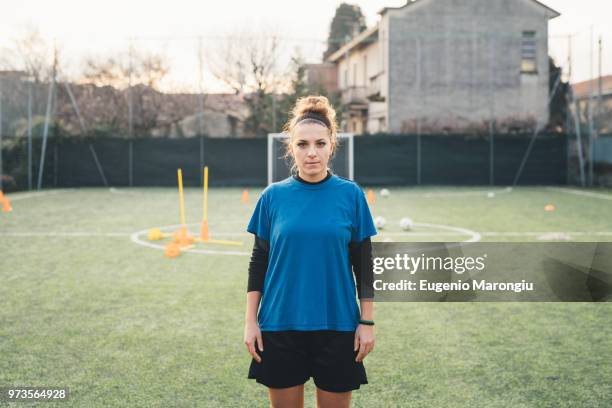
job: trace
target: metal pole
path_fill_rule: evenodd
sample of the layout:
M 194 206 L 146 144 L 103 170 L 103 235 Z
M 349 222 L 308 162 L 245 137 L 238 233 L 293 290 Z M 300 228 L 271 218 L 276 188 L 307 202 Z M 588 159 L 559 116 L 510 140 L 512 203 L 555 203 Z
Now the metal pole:
M 273 133 L 276 132 L 277 126 L 276 104 L 276 96 L 273 92 L 272 95 L 272 117 L 273 121 L 272 126 L 272 131 Z
M 594 139 L 593 112 L 593 107 L 592 109 L 594 92 L 593 65 L 594 52 L 593 47 L 593 27 L 591 24 L 590 33 L 590 69 L 589 92 L 588 106 L 589 126 L 589 151 L 588 158 L 589 162 L 588 173 L 588 186 L 593 186 L 593 163 L 594 159 L 593 155 L 594 151 L 593 147 Z
M 198 133 L 201 137 L 204 133 L 203 124 L 204 106 L 203 83 L 203 77 L 202 73 L 203 69 L 203 60 L 202 41 L 202 37 L 199 37 L 198 42 L 198 59 L 199 63 L 198 80 L 199 95 L 198 100 L 199 104 L 198 127 Z M 203 184 L 203 181 L 199 184 Z M 203 175 L 200 176 L 203 177 Z
M 577 150 L 579 161 L 579 166 L 581 185 L 583 187 L 585 187 L 584 162 L 582 149 L 581 128 L 580 121 L 578 111 L 578 104 L 576 100 L 574 100 L 574 119 L 576 132 L 577 142 Z
M 133 185 L 133 140 L 129 139 L 128 152 L 128 156 L 129 154 L 128 161 L 128 169 L 129 175 L 128 173 L 129 181 L 129 186 L 132 187 Z
M 32 82 L 30 77 L 29 81 L 28 94 L 28 125 L 27 132 L 28 144 L 27 148 L 28 164 L 28 190 L 32 190 Z
M 129 56 L 128 89 L 128 134 L 131 139 L 133 136 L 133 117 L 132 96 L 132 72 L 133 68 L 132 63 L 132 57 L 133 47 L 132 40 L 130 37 L 129 48 Z
M 527 149 L 522 159 L 521 163 L 513 181 L 513 186 L 516 186 L 521 175 L 524 169 L 524 167 L 533 147 L 535 141 L 540 131 L 541 125 L 539 119 L 534 133 L 530 141 Z M 556 80 L 552 91 L 550 95 L 548 101 L 547 106 L 548 108 L 558 89 L 561 80 L 561 76 L 559 75 Z
M 42 186 L 42 179 L 44 170 L 44 166 L 46 151 L 50 118 L 51 114 L 51 107 L 53 99 L 54 81 L 50 81 L 48 95 L 46 111 L 44 128 L 43 133 L 43 139 L 41 153 L 39 168 L 38 176 L 37 189 L 40 190 Z
M 601 128 L 601 122 L 603 110 L 602 103 L 602 89 L 603 85 L 602 80 L 603 82 L 602 75 L 602 53 L 603 49 L 602 44 L 602 38 L 600 34 L 598 45 L 598 99 L 597 122 L 597 126 L 596 131 L 597 129 L 598 133 Z
M 2 91 L 2 81 L 0 78 L 0 192 L 4 191 L 3 190 L 3 164 L 2 159 L 3 153 L 2 155 L 3 150 L 2 148 L 3 126 L 2 101 L 3 94 Z
M 84 135 L 87 134 L 87 130 L 79 109 L 73 94 L 71 88 L 67 82 L 65 82 L 65 87 L 70 98 L 71 102 L 79 120 L 80 126 L 82 131 Z M 101 165 L 99 161 L 95 150 L 93 144 L 89 143 L 89 148 L 95 162 L 98 171 L 102 179 L 104 186 L 108 188 L 108 183 Z
M 489 184 L 494 186 L 494 130 L 493 125 L 495 114 L 495 110 L 494 108 L 495 102 L 493 80 L 494 82 L 494 53 L 493 38 L 491 38 L 489 42 L 489 97 L 490 101 L 489 106 L 490 111 L 489 128 Z
M 53 170 L 54 168 L 53 175 L 53 183 L 54 187 L 57 187 L 58 181 L 58 165 L 59 157 L 58 148 L 57 144 L 53 144 Z
M 422 112 L 420 103 L 419 103 L 417 111 L 416 125 L 417 137 L 417 146 L 416 150 L 417 156 L 416 164 L 417 168 L 417 185 L 421 185 L 421 173 L 422 169 L 421 156 L 421 116 Z M 421 97 L 421 44 L 420 37 L 416 37 L 416 79 L 415 84 L 417 89 L 416 90 L 417 97 L 420 102 L 422 98 Z
M 200 134 L 200 170 L 204 168 L 204 136 Z M 200 183 L 202 186 L 204 181 L 203 178 L 203 173 L 204 172 L 200 171 Z

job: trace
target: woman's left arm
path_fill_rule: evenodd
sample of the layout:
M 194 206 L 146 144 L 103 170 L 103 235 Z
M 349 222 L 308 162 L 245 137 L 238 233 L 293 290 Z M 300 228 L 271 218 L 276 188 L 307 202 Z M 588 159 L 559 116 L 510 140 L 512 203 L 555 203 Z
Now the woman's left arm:
M 360 303 L 360 319 L 374 321 L 374 304 L 373 299 L 374 295 L 373 284 L 373 272 L 372 249 L 370 237 L 369 237 L 360 242 L 353 242 L 349 244 L 349 248 L 350 258 L 356 280 L 358 296 Z M 354 347 L 354 351 L 360 350 L 355 361 L 361 362 L 374 348 L 375 340 L 374 325 L 359 324 L 355 333 Z
M 355 334 L 354 347 L 354 351 L 360 350 L 355 361 L 360 362 L 374 349 L 375 339 L 374 326 L 372 325 L 359 324 Z M 360 299 L 361 319 L 364 320 L 374 320 L 373 299 L 364 299 Z

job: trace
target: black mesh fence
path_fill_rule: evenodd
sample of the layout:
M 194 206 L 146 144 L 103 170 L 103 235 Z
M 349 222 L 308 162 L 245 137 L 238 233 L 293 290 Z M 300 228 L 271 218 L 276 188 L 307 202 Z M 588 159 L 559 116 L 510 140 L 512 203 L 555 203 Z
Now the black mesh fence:
M 84 140 L 79 138 L 48 142 L 41 187 L 144 186 L 176 186 L 176 170 L 181 167 L 185 186 L 199 186 L 202 182 L 202 169 L 205 164 L 209 167 L 209 185 L 214 186 L 265 186 L 267 182 L 267 139 L 246 139 L 197 137 L 184 139 L 158 138 L 132 140 L 117 138 Z M 371 135 L 354 137 L 354 172 L 356 181 L 365 185 L 512 185 L 530 143 L 531 135 L 496 135 L 492 143 L 488 138 L 465 135 Z M 568 183 L 568 138 L 563 135 L 539 135 L 533 144 L 518 181 L 517 185 L 561 185 Z M 3 185 L 5 191 L 27 190 L 29 186 L 27 140 L 23 138 L 6 138 L 3 142 Z M 38 137 L 32 144 L 32 187 L 37 188 L 40 162 L 41 141 Z

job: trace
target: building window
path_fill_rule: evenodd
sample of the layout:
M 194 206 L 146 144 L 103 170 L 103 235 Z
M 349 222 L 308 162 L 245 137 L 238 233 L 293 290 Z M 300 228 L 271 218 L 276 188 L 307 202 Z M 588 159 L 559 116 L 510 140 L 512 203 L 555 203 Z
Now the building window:
M 363 60 L 363 67 L 364 65 L 363 71 L 363 86 L 367 86 L 368 84 L 368 79 L 367 75 L 368 75 L 367 59 L 367 55 L 364 55 Z
M 357 65 L 355 62 L 353 65 L 353 86 L 357 86 Z
M 522 35 L 521 48 L 521 73 L 537 73 L 537 62 L 536 31 L 523 31 Z

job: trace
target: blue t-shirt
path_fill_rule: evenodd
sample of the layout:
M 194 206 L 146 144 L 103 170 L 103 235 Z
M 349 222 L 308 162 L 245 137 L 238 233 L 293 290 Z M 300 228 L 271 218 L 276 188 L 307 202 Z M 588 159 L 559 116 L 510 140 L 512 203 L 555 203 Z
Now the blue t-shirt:
M 333 175 L 325 181 L 315 184 L 306 184 L 292 177 L 270 185 L 261 194 L 246 230 L 269 242 L 268 268 L 265 277 L 258 319 L 260 329 L 264 331 L 299 330 L 322 330 L 353 331 L 357 328 L 359 317 L 355 283 L 351 269 L 348 246 L 350 241 L 361 241 L 377 233 L 364 193 L 355 182 Z

